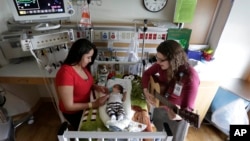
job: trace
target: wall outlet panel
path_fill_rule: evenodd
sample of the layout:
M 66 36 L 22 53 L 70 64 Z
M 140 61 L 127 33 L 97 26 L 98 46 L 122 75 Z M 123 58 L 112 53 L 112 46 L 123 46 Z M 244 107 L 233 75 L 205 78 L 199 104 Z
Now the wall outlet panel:
M 48 34 L 45 34 L 33 36 L 33 38 L 31 40 L 32 48 L 33 50 L 38 49 L 40 49 L 52 46 L 59 45 L 70 42 L 71 40 L 69 34 L 69 32 L 67 31 L 63 31 L 65 32 L 60 32 Z
M 118 31 L 110 31 L 109 34 L 109 39 L 112 40 L 118 40 L 119 39 L 118 35 Z
M 109 31 L 102 31 L 101 34 L 101 39 L 104 40 L 108 40 L 109 38 Z
M 94 33 L 94 40 L 101 40 L 101 31 L 97 30 L 95 31 L 94 31 L 93 35 Z
M 130 41 L 134 36 L 135 35 L 134 32 L 128 31 L 119 31 L 118 35 L 119 33 L 118 37 L 119 35 L 119 40 L 126 40 Z

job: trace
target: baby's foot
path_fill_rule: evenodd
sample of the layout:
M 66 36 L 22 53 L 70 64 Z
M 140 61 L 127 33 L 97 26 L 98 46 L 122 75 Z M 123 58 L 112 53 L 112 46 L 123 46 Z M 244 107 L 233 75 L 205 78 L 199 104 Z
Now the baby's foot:
M 124 116 L 123 115 L 119 115 L 118 117 L 118 121 L 119 121 L 123 120 Z
M 116 120 L 116 116 L 114 115 L 112 115 L 111 118 L 112 121 Z

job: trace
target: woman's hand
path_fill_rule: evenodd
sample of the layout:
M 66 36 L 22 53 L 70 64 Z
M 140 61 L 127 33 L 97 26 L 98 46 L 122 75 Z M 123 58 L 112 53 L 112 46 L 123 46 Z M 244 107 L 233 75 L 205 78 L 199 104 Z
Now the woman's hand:
M 155 106 L 156 106 L 156 102 L 155 98 L 152 94 L 148 92 L 144 92 L 144 96 L 145 96 L 147 102 L 152 105 Z
M 172 110 L 174 109 L 169 108 L 166 106 L 160 106 L 163 108 L 167 111 L 168 118 L 171 120 L 181 120 L 183 119 Z
M 107 88 L 103 86 L 101 86 L 95 85 L 95 90 L 97 90 L 99 92 L 107 94 L 108 92 L 108 88 Z
M 102 96 L 97 99 L 93 102 L 93 108 L 97 108 L 104 105 L 107 100 L 109 97 L 109 95 L 104 95 L 106 96 Z

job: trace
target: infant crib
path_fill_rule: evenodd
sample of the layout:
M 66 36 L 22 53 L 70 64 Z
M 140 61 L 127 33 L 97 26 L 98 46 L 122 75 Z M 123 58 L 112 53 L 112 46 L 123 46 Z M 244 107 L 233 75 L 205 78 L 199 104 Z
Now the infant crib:
M 149 140 L 152 141 L 157 140 L 157 141 L 161 140 L 168 141 L 172 140 L 172 133 L 169 128 L 167 123 L 164 123 L 163 127 L 163 131 L 148 130 L 144 130 L 143 126 L 151 126 L 151 123 L 142 123 L 134 122 L 133 116 L 134 118 L 137 113 L 130 108 L 134 106 L 140 107 L 147 108 L 147 104 L 146 104 L 145 100 L 137 100 L 141 99 L 141 95 L 136 95 L 132 89 L 132 84 L 133 84 L 133 88 L 135 83 L 132 83 L 131 84 L 132 80 L 127 80 L 116 78 L 108 81 L 106 86 L 109 88 L 114 84 L 120 83 L 126 89 L 127 93 L 127 97 L 125 102 L 123 103 L 125 110 L 127 114 L 126 120 L 115 122 L 111 125 L 105 112 L 105 105 L 97 109 L 91 109 L 88 111 L 84 111 L 81 122 L 79 126 L 79 131 L 69 131 L 67 122 L 62 124 L 58 133 L 58 137 L 59 141 L 67 141 L 73 139 L 78 140 L 76 141 L 86 139 L 90 141 L 95 140 L 99 140 L 103 141 L 112 139 L 113 140 L 119 140 L 123 139 L 131 141 Z M 115 127 L 123 130 L 110 130 L 109 126 L 110 127 Z M 147 120 L 150 122 L 149 116 L 144 117 L 149 119 Z M 136 84 L 140 85 L 140 79 L 138 84 L 136 81 Z M 93 97 L 98 97 L 95 93 Z M 138 99 L 134 98 L 138 96 Z M 104 129 L 108 128 L 108 130 Z M 131 99 L 130 97 L 131 94 Z
M 75 139 L 75 141 L 80 141 L 78 140 L 86 139 L 89 141 L 96 140 L 103 141 L 112 139 L 115 141 L 121 140 L 134 141 L 141 141 L 145 139 L 147 140 L 156 141 L 172 141 L 172 133 L 167 123 L 164 123 L 164 131 L 158 132 L 110 132 L 104 131 L 106 132 L 87 131 L 68 131 L 67 129 L 68 125 L 67 122 L 64 122 L 61 126 L 59 131 L 58 132 L 57 136 L 59 141 L 70 141 L 71 139 Z

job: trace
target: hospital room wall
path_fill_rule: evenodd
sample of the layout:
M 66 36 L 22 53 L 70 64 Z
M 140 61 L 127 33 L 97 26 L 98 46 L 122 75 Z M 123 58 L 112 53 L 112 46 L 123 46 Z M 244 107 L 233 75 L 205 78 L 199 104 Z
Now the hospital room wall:
M 250 24 L 250 20 L 247 15 L 250 11 L 248 5 L 250 5 L 250 1 L 246 0 L 242 0 L 240 1 L 236 0 L 232 2 L 231 0 L 222 0 L 222 2 L 219 13 L 219 16 L 216 18 L 215 25 L 211 33 L 211 37 L 209 41 L 210 45 L 216 46 L 216 51 L 214 55 L 217 67 L 217 71 L 216 75 L 222 77 L 239 78 L 246 79 L 250 80 L 250 54 L 249 47 L 250 43 L 249 36 L 250 30 L 249 26 Z
M 11 12 L 6 5 L 7 5 L 7 2 L 4 0 L 2 2 L 1 0 L 0 9 L 1 9 L 0 16 L 0 33 L 2 33 L 2 32 L 7 30 L 7 26 L 6 21 L 10 18 L 11 14 Z M 1 51 L 0 52 L 0 66 L 3 65 L 7 64 L 8 62 L 4 57 Z
M 158 12 L 150 12 L 145 9 L 143 5 L 142 1 L 138 0 L 113 0 L 105 1 L 103 0 L 101 6 L 97 6 L 95 3 L 90 5 L 90 9 L 91 19 L 93 23 L 133 23 L 133 20 L 140 20 L 147 19 L 155 21 L 166 21 L 173 22 L 175 12 L 175 8 L 176 0 L 168 0 L 168 4 L 162 11 Z M 220 0 L 197 0 L 197 6 L 195 12 L 193 21 L 190 23 L 184 23 L 184 27 L 192 29 L 192 33 L 190 41 L 191 44 L 206 44 L 206 39 L 212 24 L 215 13 L 216 7 Z M 71 19 L 72 21 L 79 22 L 81 14 L 75 14 Z M 80 13 L 81 7 L 74 4 L 74 6 L 76 13 Z
M 102 0 L 101 6 L 98 6 L 94 0 L 90 7 L 91 21 L 94 23 L 133 23 L 133 20 L 141 20 L 146 19 L 156 21 L 166 21 L 173 22 L 173 18 L 175 13 L 175 8 L 176 0 L 168 0 L 168 4 L 162 11 L 158 12 L 150 12 L 145 9 L 143 5 L 142 0 L 111 0 L 105 1 L 107 0 Z M 192 44 L 206 44 L 207 33 L 209 32 L 210 26 L 212 23 L 216 6 L 219 0 L 198 0 L 196 9 L 193 21 L 190 23 L 185 23 L 184 27 L 193 29 L 190 42 Z M 0 32 L 7 30 L 6 27 L 6 21 L 11 18 L 11 11 L 8 7 L 6 0 L 1 1 L 0 23 L 2 23 L 0 26 Z M 79 22 L 81 17 L 81 7 L 74 3 L 75 15 L 71 17 L 71 21 L 75 22 Z
M 2 2 L 1 0 L 0 10 L 1 8 L 0 17 L 1 17 L 0 20 L 0 32 L 6 31 L 7 29 L 6 21 L 11 17 L 11 12 L 6 5 L 7 5 L 7 2 L 4 0 Z
M 166 6 L 162 11 L 158 12 L 149 12 L 144 8 L 142 0 L 125 0 L 127 1 L 121 0 L 107 0 L 109 1 L 102 0 L 101 6 L 95 3 L 97 2 L 93 1 L 92 0 L 92 5 L 91 3 L 89 7 L 90 9 L 91 21 L 95 23 L 133 23 L 133 20 L 154 19 L 156 20 L 173 21 L 173 20 L 175 5 L 176 0 L 168 0 L 168 2 Z M 82 6 L 77 4 L 73 3 L 76 13 L 72 18 L 73 21 L 79 22 L 81 17 L 81 12 Z

